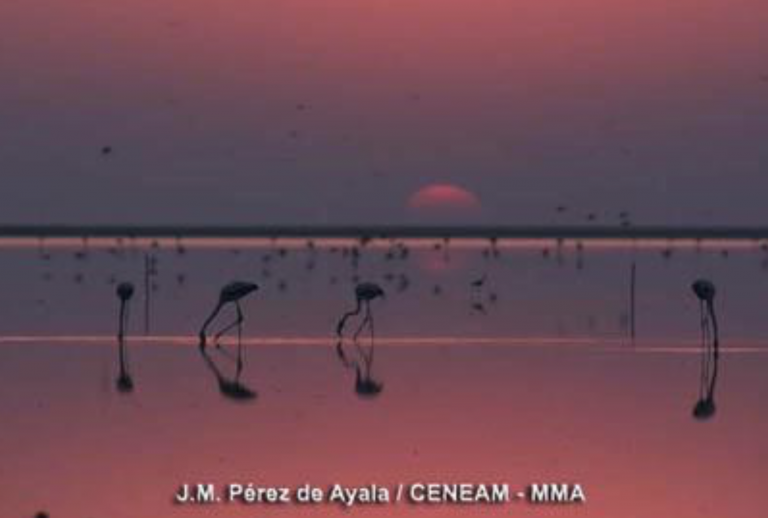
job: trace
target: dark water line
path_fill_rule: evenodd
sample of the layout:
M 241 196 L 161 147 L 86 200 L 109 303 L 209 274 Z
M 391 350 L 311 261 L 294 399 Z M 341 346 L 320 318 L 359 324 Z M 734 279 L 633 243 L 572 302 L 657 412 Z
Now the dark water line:
M 18 225 L 0 225 L 0 238 L 76 238 L 89 237 L 186 238 L 384 238 L 531 239 L 680 239 L 757 240 L 768 239 L 768 227 L 758 226 L 635 226 L 631 227 L 605 226 L 524 226 L 498 225 L 468 226 L 378 225 L 266 225 L 260 226 L 244 225 Z

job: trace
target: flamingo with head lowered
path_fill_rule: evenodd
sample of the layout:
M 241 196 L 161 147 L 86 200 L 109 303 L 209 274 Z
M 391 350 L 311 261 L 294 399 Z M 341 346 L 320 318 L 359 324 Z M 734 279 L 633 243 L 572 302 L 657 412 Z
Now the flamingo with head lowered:
M 241 300 L 259 289 L 258 285 L 254 283 L 241 281 L 235 281 L 227 284 L 220 291 L 218 302 L 213 311 L 205 321 L 199 333 L 199 349 L 206 363 L 216 377 L 222 394 L 227 397 L 238 400 L 245 400 L 254 398 L 256 394 L 240 382 L 240 377 L 243 367 L 242 336 L 242 328 L 244 317 L 241 306 Z M 235 320 L 221 328 L 214 336 L 214 342 L 216 349 L 223 352 L 219 339 L 232 329 L 237 327 L 238 339 L 237 343 L 236 370 L 234 378 L 226 377 L 209 355 L 207 349 L 208 329 L 227 305 L 234 305 L 236 313 Z
M 355 391 L 360 397 L 372 397 L 378 395 L 384 386 L 372 378 L 371 372 L 374 359 L 374 342 L 375 336 L 373 314 L 371 308 L 371 302 L 376 299 L 385 297 L 385 291 L 375 283 L 365 282 L 358 284 L 355 288 L 356 307 L 346 312 L 338 322 L 336 329 L 338 339 L 337 348 L 338 357 L 346 367 L 355 369 L 356 373 Z M 357 351 L 359 360 L 350 360 L 343 346 L 344 328 L 349 319 L 364 313 L 363 318 L 353 336 L 353 342 Z M 367 325 L 370 333 L 370 345 L 367 350 L 360 345 L 359 337 Z M 362 361 L 362 369 L 359 362 Z

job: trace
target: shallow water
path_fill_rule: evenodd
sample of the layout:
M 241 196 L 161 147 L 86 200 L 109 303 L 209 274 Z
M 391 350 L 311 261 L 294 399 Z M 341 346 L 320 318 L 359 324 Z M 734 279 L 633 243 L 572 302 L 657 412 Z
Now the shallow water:
M 768 339 L 768 320 L 763 309 L 768 299 L 768 255 L 755 243 L 720 244 L 706 242 L 700 247 L 672 242 L 641 242 L 612 248 L 586 240 L 580 253 L 573 240 L 558 248 L 556 242 L 543 240 L 537 243 L 500 242 L 496 258 L 487 242 L 477 241 L 470 247 L 455 243 L 446 249 L 442 241 L 410 243 L 410 255 L 400 259 L 396 242 L 383 241 L 363 249 L 356 267 L 347 253 L 356 242 L 315 241 L 312 249 L 303 241 L 238 240 L 211 243 L 165 240 L 153 247 L 146 243 L 68 240 L 62 243 L 28 241 L 25 246 L 0 246 L 0 335 L 110 335 L 115 333 L 118 305 L 114 292 L 116 281 L 132 281 L 138 289 L 131 306 L 131 330 L 144 334 L 147 293 L 150 335 L 193 335 L 215 303 L 220 286 L 233 279 L 256 281 L 262 289 L 246 301 L 246 334 L 253 336 L 328 336 L 342 312 L 354 304 L 353 289 L 356 279 L 380 282 L 389 296 L 375 310 L 383 336 L 569 337 L 612 338 L 627 336 L 629 305 L 629 272 L 633 261 L 637 268 L 637 334 L 644 339 L 696 340 L 698 331 L 698 305 L 690 290 L 690 283 L 699 276 L 713 279 L 718 287 L 717 306 L 724 336 L 739 340 Z M 154 273 L 145 285 L 145 258 L 154 257 Z M 486 278 L 483 290 L 472 290 L 471 281 Z M 484 313 L 472 309 L 474 302 L 482 302 Z
M 280 256 L 280 246 L 190 248 L 181 253 L 175 246 L 114 248 L 72 243 L 58 248 L 8 247 L 0 252 L 0 416 L 0 517 L 24 517 L 45 509 L 58 518 L 304 515 L 337 516 L 347 513 L 339 506 L 180 506 L 170 503 L 180 483 L 250 482 L 276 486 L 430 482 L 509 483 L 514 491 L 542 482 L 583 484 L 589 501 L 583 506 L 553 506 L 519 503 L 501 507 L 358 506 L 348 512 L 361 515 L 427 514 L 434 516 L 574 516 L 644 518 L 650 516 L 756 518 L 768 504 L 761 482 L 768 478 L 768 421 L 763 410 L 768 391 L 768 326 L 763 310 L 768 293 L 762 250 L 747 247 L 731 251 L 658 248 L 605 249 L 564 247 L 561 259 L 551 243 L 533 248 L 504 248 L 496 259 L 483 247 L 436 250 L 433 244 L 415 249 L 406 260 L 387 258 L 388 245 L 367 249 L 356 269 L 334 246 L 322 242 L 314 252 L 303 245 Z M 194 335 L 216 301 L 219 286 L 232 279 L 256 280 L 262 288 L 245 302 L 246 384 L 259 393 L 255 402 L 238 404 L 224 398 L 198 351 Z M 364 401 L 354 394 L 354 374 L 340 365 L 333 349 L 333 329 L 340 314 L 353 305 L 354 280 L 376 280 L 389 295 L 374 305 L 378 344 L 374 374 L 385 386 L 379 398 Z M 700 275 L 716 280 L 723 353 L 713 421 L 697 422 L 691 416 L 699 386 L 699 308 L 689 284 Z M 128 346 L 136 389 L 131 396 L 117 393 L 116 281 L 135 282 Z M 638 338 L 634 344 L 627 338 L 628 272 L 632 261 L 638 267 Z M 144 260 L 148 253 L 157 258 L 157 271 L 144 291 Z M 144 336 L 146 293 L 150 293 L 150 333 Z M 472 290 L 471 281 L 486 277 L 482 290 Z M 406 289 L 398 284 L 400 274 L 409 277 Z M 483 303 L 485 314 L 471 308 L 475 302 Z
M 245 380 L 259 395 L 250 405 L 223 399 L 194 346 L 130 343 L 136 390 L 130 397 L 114 391 L 115 353 L 114 343 L 52 344 L 27 342 L 0 346 L 0 414 L 4 415 L 0 459 L 3 516 L 28 516 L 42 508 L 57 517 L 255 516 L 274 515 L 341 516 L 343 511 L 333 504 L 310 507 L 216 506 L 177 506 L 169 503 L 179 484 L 186 482 L 250 482 L 275 485 L 392 484 L 415 481 L 508 483 L 517 488 L 536 482 L 581 482 L 589 497 L 586 505 L 557 507 L 525 504 L 480 509 L 490 516 L 699 517 L 753 518 L 768 504 L 762 487 L 768 473 L 768 419 L 762 409 L 768 390 L 768 350 L 725 354 L 716 419 L 703 423 L 691 419 L 698 377 L 698 356 L 670 349 L 642 354 L 619 347 L 562 343 L 550 347 L 467 345 L 381 347 L 374 374 L 386 384 L 381 396 L 371 401 L 354 396 L 352 375 L 338 364 L 331 347 L 293 345 L 248 347 Z M 477 516 L 478 507 L 420 507 L 400 505 L 355 507 L 355 515 L 385 516 L 413 514 Z

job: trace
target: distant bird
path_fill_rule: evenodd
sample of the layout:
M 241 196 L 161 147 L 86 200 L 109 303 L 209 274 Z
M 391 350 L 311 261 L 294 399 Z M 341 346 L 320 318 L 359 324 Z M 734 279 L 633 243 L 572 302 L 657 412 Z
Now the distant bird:
M 242 326 L 244 318 L 240 303 L 242 299 L 259 289 L 258 285 L 250 282 L 236 281 L 227 284 L 221 289 L 217 305 L 204 323 L 199 333 L 199 348 L 206 362 L 217 377 L 222 394 L 233 399 L 252 399 L 256 394 L 241 384 L 239 380 L 243 366 L 242 341 Z M 216 348 L 220 349 L 219 339 L 232 328 L 237 327 L 238 337 L 236 362 L 236 372 L 234 378 L 230 380 L 224 377 L 216 365 L 208 355 L 206 350 L 207 342 L 207 330 L 225 306 L 231 304 L 235 305 L 236 315 L 235 321 L 221 328 L 215 335 L 214 341 Z
M 483 288 L 486 282 L 487 278 L 487 274 L 484 273 L 482 276 L 476 279 L 471 282 L 471 287 L 474 289 L 478 289 L 478 290 Z
M 129 310 L 129 305 L 135 290 L 133 284 L 129 282 L 122 282 L 117 286 L 116 293 L 120 303 L 118 334 L 119 374 L 116 384 L 118 391 L 124 393 L 129 393 L 133 391 L 134 386 L 132 378 L 130 375 L 127 360 L 127 353 L 125 343 L 125 337 L 128 326 Z
M 346 367 L 356 369 L 356 383 L 355 387 L 357 394 L 363 397 L 375 396 L 382 391 L 382 384 L 374 380 L 371 372 L 374 359 L 374 342 L 375 338 L 373 314 L 371 308 L 371 301 L 385 297 L 385 292 L 379 285 L 369 282 L 359 283 L 355 288 L 356 307 L 343 314 L 336 327 L 336 333 L 338 338 L 337 349 L 337 354 L 339 358 Z M 362 362 L 362 369 L 359 361 L 350 360 L 345 351 L 343 346 L 344 328 L 349 318 L 359 315 L 364 312 L 363 319 L 353 335 L 353 341 L 359 357 Z M 370 333 L 370 344 L 367 350 L 360 346 L 359 337 L 367 325 Z
M 718 323 L 714 307 L 714 299 L 717 290 L 711 281 L 704 279 L 698 279 L 690 286 L 700 304 L 701 334 L 702 338 L 702 364 L 699 393 L 699 398 L 693 410 L 693 417 L 699 420 L 705 420 L 710 418 L 715 414 L 716 408 L 714 398 L 719 366 L 719 332 Z
M 397 291 L 399 292 L 403 292 L 407 290 L 410 285 L 410 280 L 408 276 L 404 274 L 400 274 L 397 280 Z
M 487 314 L 487 312 L 485 306 L 482 302 L 474 302 L 471 304 L 471 308 L 475 313 L 479 313 L 483 315 Z
M 101 149 L 101 154 L 105 156 L 112 154 L 113 150 L 113 148 L 112 147 L 107 145 L 108 146 L 103 146 Z

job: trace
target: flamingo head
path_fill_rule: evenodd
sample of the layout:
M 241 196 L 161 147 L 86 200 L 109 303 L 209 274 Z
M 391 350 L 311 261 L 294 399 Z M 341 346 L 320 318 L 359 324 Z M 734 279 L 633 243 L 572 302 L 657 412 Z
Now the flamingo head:
M 129 282 L 122 282 L 117 286 L 116 293 L 118 297 L 121 301 L 125 302 L 131 299 L 133 295 L 135 290 L 133 284 Z
M 716 292 L 716 288 L 712 282 L 706 279 L 698 279 L 692 283 L 691 288 L 699 300 L 710 302 L 713 300 Z

